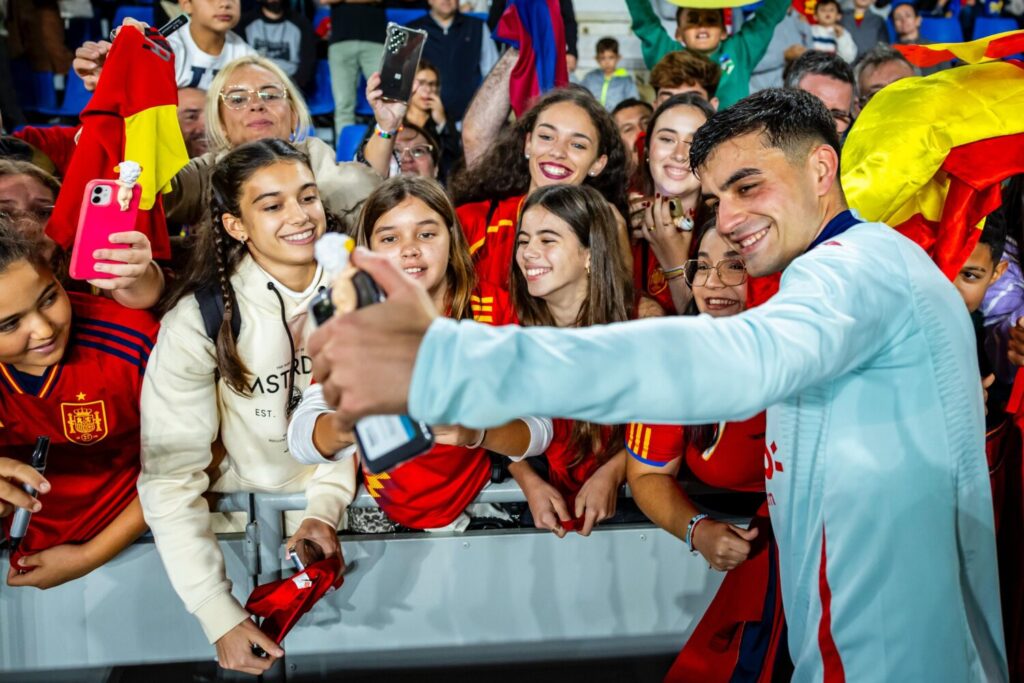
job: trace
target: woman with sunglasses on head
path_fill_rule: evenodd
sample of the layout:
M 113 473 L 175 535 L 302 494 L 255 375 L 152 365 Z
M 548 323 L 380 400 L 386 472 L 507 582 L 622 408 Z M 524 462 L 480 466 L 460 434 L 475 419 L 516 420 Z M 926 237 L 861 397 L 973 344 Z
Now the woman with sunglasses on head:
M 772 680 L 777 654 L 779 672 L 788 667 L 781 602 L 777 580 L 777 551 L 772 540 L 766 499 L 748 529 L 717 520 L 700 511 L 677 481 L 683 467 L 704 484 L 732 491 L 764 493 L 764 478 L 772 476 L 772 455 L 765 447 L 765 412 L 744 421 L 695 426 L 632 424 L 627 427 L 626 442 L 630 455 L 625 468 L 634 500 L 653 522 L 686 543 L 691 552 L 698 553 L 716 570 L 729 572 L 711 605 L 666 677 L 665 681 L 743 681 L 753 683 Z M 705 223 L 697 237 L 697 255 L 682 265 L 685 279 L 693 293 L 687 313 L 724 317 L 738 314 L 747 308 L 747 272 L 738 252 L 717 233 L 713 219 Z

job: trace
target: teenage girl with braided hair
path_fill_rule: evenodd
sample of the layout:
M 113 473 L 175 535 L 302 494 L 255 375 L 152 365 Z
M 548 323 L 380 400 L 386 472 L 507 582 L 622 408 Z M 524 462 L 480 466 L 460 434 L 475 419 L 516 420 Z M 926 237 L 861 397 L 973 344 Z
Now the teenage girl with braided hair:
M 220 666 L 255 674 L 264 672 L 284 652 L 257 629 L 250 616 L 233 596 L 204 493 L 306 491 L 308 503 L 289 545 L 304 549 L 303 539 L 315 542 L 327 557 L 340 554 L 336 529 L 356 487 L 353 459 L 318 466 L 302 465 L 288 455 L 286 435 L 289 416 L 310 381 L 311 364 L 305 350 L 307 305 L 326 281 L 314 258 L 313 243 L 334 223 L 325 212 L 307 156 L 284 141 L 269 139 L 238 146 L 219 161 L 211 177 L 211 224 L 200 230 L 186 273 L 170 297 L 159 338 L 149 362 L 142 392 L 142 471 L 138 484 L 143 510 L 171 582 L 216 648 Z M 253 643 L 269 654 L 267 659 L 252 655 Z M 208 310 L 223 302 L 220 322 Z

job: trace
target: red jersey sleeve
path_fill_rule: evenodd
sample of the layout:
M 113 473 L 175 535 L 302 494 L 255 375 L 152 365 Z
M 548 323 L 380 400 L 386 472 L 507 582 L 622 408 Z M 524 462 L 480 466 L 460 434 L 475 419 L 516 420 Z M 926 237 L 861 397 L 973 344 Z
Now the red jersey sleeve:
M 684 427 L 680 425 L 653 425 L 641 423 L 632 423 L 627 427 L 626 436 L 626 447 L 631 456 L 639 461 L 652 466 L 661 467 L 684 455 Z
M 35 127 L 29 126 L 13 133 L 14 137 L 20 139 L 42 151 L 53 162 L 61 176 L 65 174 L 76 147 L 75 138 L 79 128 L 67 126 Z

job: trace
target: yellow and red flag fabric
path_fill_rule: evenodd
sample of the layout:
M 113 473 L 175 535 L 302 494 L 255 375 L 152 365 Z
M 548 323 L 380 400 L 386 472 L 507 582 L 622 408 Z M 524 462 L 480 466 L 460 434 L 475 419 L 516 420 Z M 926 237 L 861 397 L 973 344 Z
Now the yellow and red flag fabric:
M 1000 205 L 999 183 L 1024 169 L 1024 63 L 1007 61 L 962 66 L 925 77 L 905 78 L 886 87 L 873 97 L 851 129 L 842 152 L 842 184 L 849 204 L 867 220 L 886 222 L 924 247 L 951 280 L 975 247 L 985 217 Z
M 170 191 L 171 180 L 189 160 L 176 115 L 177 89 L 174 72 L 174 56 L 165 38 L 151 28 L 144 33 L 130 28 L 119 32 L 107 57 L 93 97 L 80 115 L 82 125 L 80 138 L 65 176 L 63 187 L 47 227 L 47 234 L 63 248 L 70 249 L 74 241 L 85 185 L 93 179 L 116 179 L 118 175 L 115 169 L 121 161 L 130 160 L 141 164 L 141 200 L 136 227 L 150 239 L 154 258 L 170 258 L 170 244 L 160 194 Z
M 894 48 L 899 51 L 913 64 L 920 67 L 930 67 L 946 61 L 957 59 L 964 63 L 973 64 L 1002 59 L 1024 51 L 1024 30 L 1017 30 L 994 35 L 963 43 L 937 43 L 925 45 L 909 45 L 893 44 Z

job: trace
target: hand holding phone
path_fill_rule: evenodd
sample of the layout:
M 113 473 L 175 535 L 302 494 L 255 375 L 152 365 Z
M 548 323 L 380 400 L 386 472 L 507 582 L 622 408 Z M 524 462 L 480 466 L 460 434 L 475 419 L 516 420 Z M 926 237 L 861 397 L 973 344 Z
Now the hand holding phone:
M 413 29 L 388 22 L 380 74 L 382 97 L 386 100 L 401 102 L 408 102 L 412 94 L 415 77 L 427 36 L 425 31 Z
M 116 273 L 95 268 L 98 263 L 115 264 L 113 261 L 97 259 L 94 254 L 98 250 L 130 248 L 130 244 L 111 242 L 110 237 L 116 233 L 134 231 L 140 202 L 141 188 L 136 184 L 132 189 L 128 210 L 122 210 L 116 197 L 120 188 L 115 180 L 98 179 L 89 182 L 86 186 L 68 272 L 72 278 L 80 280 L 106 279 L 119 277 Z

